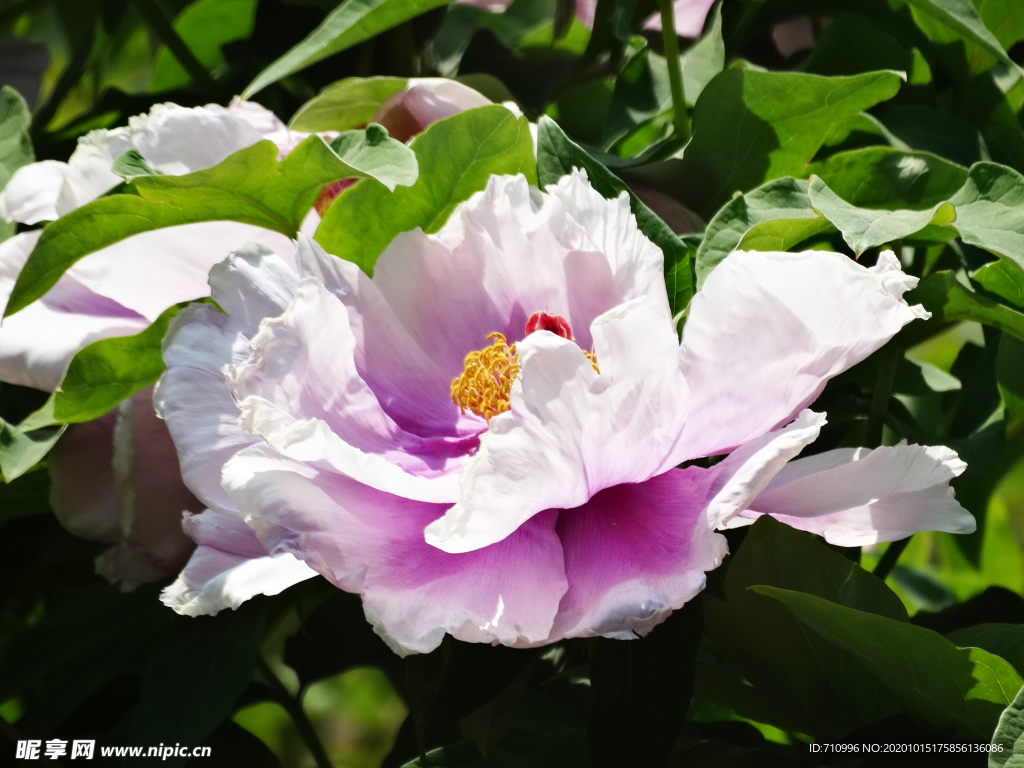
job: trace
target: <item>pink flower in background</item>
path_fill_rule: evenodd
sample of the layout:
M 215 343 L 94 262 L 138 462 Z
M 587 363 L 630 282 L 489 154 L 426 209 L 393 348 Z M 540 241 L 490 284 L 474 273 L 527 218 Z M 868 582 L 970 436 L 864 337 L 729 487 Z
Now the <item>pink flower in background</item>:
M 97 571 L 112 582 L 120 582 L 126 590 L 176 573 L 187 561 L 195 546 L 182 530 L 181 523 L 183 510 L 199 511 L 203 507 L 181 482 L 176 452 L 164 423 L 156 416 L 152 404 L 152 388 L 147 388 L 124 402 L 119 409 L 91 422 L 71 425 L 50 454 L 47 463 L 51 479 L 51 505 L 59 521 L 70 532 L 80 537 L 115 545 L 97 559 Z
M 725 539 L 714 531 L 747 511 L 780 514 L 787 494 L 814 494 L 787 512 L 828 537 L 890 540 L 906 529 L 973 530 L 974 520 L 954 502 L 934 506 L 962 465 L 952 452 L 901 446 L 899 461 L 833 452 L 788 464 L 818 434 L 825 416 L 805 410 L 831 377 L 863 359 L 924 311 L 900 299 L 913 283 L 890 254 L 869 270 L 835 253 L 734 253 L 718 267 L 692 302 L 681 346 L 668 310 L 661 251 L 637 230 L 626 196 L 605 201 L 578 171 L 541 194 L 520 177 L 494 177 L 433 236 L 417 230 L 399 235 L 377 261 L 372 279 L 303 238 L 296 252 L 297 273 L 264 247 L 246 248 L 211 272 L 212 293 L 225 314 L 201 305 L 180 314 L 167 337 L 167 366 L 155 397 L 178 448 L 186 483 L 210 509 L 194 521 L 201 547 L 163 599 L 181 613 L 212 613 L 318 572 L 340 588 L 362 594 L 367 617 L 396 650 L 429 652 L 447 632 L 462 640 L 523 646 L 582 636 L 630 637 L 645 633 L 702 590 L 706 575 L 726 554 Z M 718 454 L 729 454 L 710 468 L 679 464 Z

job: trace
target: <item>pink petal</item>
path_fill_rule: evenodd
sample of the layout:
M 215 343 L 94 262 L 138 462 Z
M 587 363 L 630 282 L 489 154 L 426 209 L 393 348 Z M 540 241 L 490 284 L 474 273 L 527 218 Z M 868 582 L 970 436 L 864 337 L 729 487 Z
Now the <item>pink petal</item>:
M 749 519 L 766 513 L 796 528 L 821 535 L 830 543 L 842 546 L 858 546 L 902 539 L 918 531 L 935 530 L 957 533 L 973 533 L 976 527 L 974 517 L 956 502 L 949 482 L 967 468 L 955 452 L 943 446 L 900 445 L 875 449 L 837 449 L 792 462 L 782 469 L 741 515 Z
M 199 546 L 175 582 L 168 586 L 161 595 L 162 602 L 182 615 L 215 615 L 222 609 L 237 609 L 242 603 L 258 594 L 274 595 L 293 585 L 316 575 L 315 571 L 288 553 L 269 555 L 250 528 L 239 518 L 231 513 L 206 510 L 201 515 L 185 515 L 184 529 Z
M 15 171 L 0 195 L 0 218 L 25 224 L 33 224 L 43 221 L 50 221 L 58 218 L 57 201 L 68 167 L 66 163 L 50 160 L 30 164 Z
M 451 501 L 458 497 L 458 475 L 463 456 L 476 445 L 476 439 L 423 438 L 403 431 L 383 411 L 373 390 L 359 377 L 354 360 L 356 340 L 349 327 L 347 308 L 318 281 L 308 277 L 299 284 L 292 305 L 280 317 L 265 321 L 251 343 L 252 356 L 229 373 L 229 387 L 242 412 L 242 425 L 294 459 L 324 463 L 373 487 L 423 501 Z
M 462 111 L 491 104 L 490 100 L 475 90 L 454 80 L 443 78 L 410 78 L 405 89 L 387 98 L 375 114 L 372 121 L 385 127 L 391 137 L 404 142 L 423 131 L 433 123 Z
M 726 538 L 714 532 L 702 507 L 714 473 L 697 467 L 683 470 L 674 469 L 640 483 L 618 485 L 599 492 L 583 506 L 559 512 L 557 530 L 564 550 L 568 589 L 561 602 L 549 642 L 568 637 L 604 636 L 628 639 L 645 634 L 703 589 L 706 573 L 719 565 L 727 552 Z
M 422 503 L 382 493 L 340 475 L 318 472 L 308 466 L 276 457 L 271 449 L 261 445 L 238 454 L 223 470 L 226 486 L 270 550 L 294 552 L 338 586 L 363 595 L 366 614 L 397 648 L 425 653 L 437 647 L 446 632 L 467 641 L 522 645 L 542 642 L 548 636 L 558 603 L 566 588 L 562 550 L 554 530 L 555 513 L 540 514 L 498 545 L 467 554 L 449 555 L 423 542 L 423 527 L 443 511 L 443 506 Z
M 583 505 L 600 490 L 623 483 L 640 482 L 673 466 L 664 466 L 688 415 L 689 401 L 687 386 L 679 370 L 677 339 L 667 307 L 646 296 L 617 307 L 600 318 L 592 325 L 600 376 L 576 344 L 546 331 L 534 333 L 519 344 L 521 371 L 511 390 L 511 410 L 492 418 L 476 455 L 464 465 L 460 502 L 427 528 L 427 541 L 449 552 L 466 552 L 502 540 L 534 514 L 549 508 L 568 509 Z
M 872 354 L 913 319 L 929 316 L 920 306 L 910 307 L 901 299 L 902 293 L 917 284 L 917 279 L 903 273 L 891 252 L 883 253 L 876 268 L 867 269 L 843 255 L 819 251 L 793 253 L 739 252 L 732 253 L 712 272 L 691 303 L 681 347 L 684 374 L 693 394 L 692 410 L 681 438 L 676 461 L 727 452 L 788 422 L 819 395 L 829 379 Z
M 675 0 L 673 5 L 675 26 L 677 35 L 686 38 L 696 39 L 701 36 L 707 15 L 716 0 Z M 644 29 L 661 31 L 662 27 L 660 13 L 655 13 L 647 19 L 643 25 Z

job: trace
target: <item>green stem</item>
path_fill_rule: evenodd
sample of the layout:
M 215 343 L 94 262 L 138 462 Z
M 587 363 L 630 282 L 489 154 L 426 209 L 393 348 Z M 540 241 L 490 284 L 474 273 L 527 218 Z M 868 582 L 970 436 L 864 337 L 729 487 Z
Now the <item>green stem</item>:
M 293 697 L 262 656 L 257 656 L 257 668 L 266 681 L 277 700 L 285 709 L 293 721 L 300 735 L 313 757 L 318 768 L 334 768 L 311 722 L 308 718 L 301 704 L 301 697 Z
M 892 542 L 883 554 L 873 570 L 873 574 L 884 581 L 890 573 L 910 541 L 911 536 L 898 541 Z
M 175 30 L 171 22 L 154 0 L 134 0 L 146 23 L 157 36 L 167 47 L 173 55 L 191 77 L 196 86 L 207 92 L 213 93 L 217 91 L 217 84 L 203 65 Z
M 95 18 L 89 21 L 89 27 L 81 37 L 69 63 L 62 73 L 56 85 L 46 102 L 38 109 L 33 117 L 31 129 L 34 134 L 41 134 L 53 118 L 63 100 L 79 81 L 86 68 L 93 46 L 95 35 Z
M 880 357 L 878 374 L 872 400 L 867 429 L 866 442 L 867 447 L 874 448 L 881 446 L 885 417 L 887 412 L 897 365 L 901 352 L 900 348 L 896 344 L 892 344 L 882 350 Z
M 690 137 L 691 132 L 689 116 L 685 98 L 680 55 L 674 17 L 673 0 L 658 0 L 666 59 L 668 69 L 673 106 L 674 122 L 677 135 L 681 138 L 686 139 Z

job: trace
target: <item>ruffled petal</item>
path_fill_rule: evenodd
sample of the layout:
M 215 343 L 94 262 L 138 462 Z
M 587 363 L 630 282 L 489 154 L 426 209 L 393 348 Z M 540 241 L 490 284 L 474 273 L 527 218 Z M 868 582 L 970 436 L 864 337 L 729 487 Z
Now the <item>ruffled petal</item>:
M 230 370 L 229 387 L 242 412 L 242 425 L 251 432 L 260 435 L 286 455 L 338 471 L 378 489 L 423 501 L 454 501 L 458 495 L 458 473 L 464 455 L 476 445 L 476 439 L 424 438 L 405 432 L 382 410 L 374 392 L 359 375 L 354 362 L 355 338 L 349 326 L 347 308 L 317 280 L 307 278 L 300 283 L 291 306 L 279 317 L 264 321 L 251 343 L 252 356 Z
M 84 257 L 73 265 L 66 274 L 100 295 L 108 297 L 152 321 L 173 304 L 209 296 L 208 273 L 213 266 L 250 242 L 259 243 L 290 260 L 294 249 L 292 241 L 284 235 L 253 225 L 222 221 L 212 221 L 165 228 L 135 235 Z
M 708 520 L 713 527 L 721 527 L 750 505 L 753 500 L 792 459 L 817 438 L 826 421 L 824 415 L 808 410 L 801 413 L 798 418 L 788 425 L 742 445 L 714 467 L 715 480 L 712 484 L 707 505 Z
M 443 435 L 456 436 L 475 436 L 486 429 L 486 422 L 473 414 L 462 414 L 450 398 L 450 387 L 454 374 L 442 370 L 419 345 L 372 280 L 354 264 L 328 254 L 314 241 L 300 234 L 295 256 L 301 276 L 318 278 L 347 308 L 349 325 L 355 338 L 354 361 L 359 375 L 377 395 L 381 407 L 403 429 L 421 436 Z
M 511 410 L 492 418 L 476 455 L 464 465 L 459 503 L 427 528 L 427 541 L 448 552 L 466 552 L 501 540 L 537 512 L 550 508 L 569 509 L 582 505 L 601 490 L 621 483 L 640 482 L 669 468 L 662 466 L 687 418 L 689 400 L 686 383 L 679 370 L 677 340 L 667 307 L 646 296 L 617 307 L 601 317 L 592 325 L 600 376 L 576 344 L 546 331 L 532 334 L 519 344 L 521 371 L 511 388 Z
M 180 614 L 192 616 L 213 615 L 224 609 L 236 609 L 244 602 L 258 594 L 274 595 L 295 584 L 318 574 L 289 553 L 269 555 L 252 530 L 238 517 L 230 513 L 207 510 L 198 515 L 185 514 L 184 529 L 198 546 L 188 563 L 177 579 L 161 593 L 162 602 Z
M 869 270 L 840 254 L 817 251 L 798 253 L 737 252 L 730 255 L 715 269 L 693 299 L 683 335 L 681 351 L 684 372 L 693 396 L 692 412 L 680 440 L 676 462 L 727 452 L 788 422 L 819 395 L 829 379 L 872 354 L 912 320 L 929 316 L 920 306 L 910 307 L 901 299 L 903 292 L 915 286 L 918 279 L 904 274 L 891 252 L 882 253 L 877 266 Z
M 49 160 L 29 164 L 19 169 L 14 173 L 0 195 L 0 218 L 25 224 L 33 224 L 43 221 L 51 221 L 58 217 L 57 202 L 68 168 L 67 163 Z
M 955 533 L 972 533 L 976 528 L 974 517 L 955 500 L 950 481 L 967 467 L 955 452 L 943 446 L 900 445 L 873 449 L 837 449 L 792 462 L 782 469 L 741 515 L 746 518 L 769 514 L 793 527 L 821 535 L 830 543 L 842 546 L 859 546 L 902 539 L 918 531 L 933 530 Z
M 269 550 L 294 552 L 340 588 L 362 594 L 366 613 L 391 641 L 408 651 L 427 652 L 437 647 L 446 632 L 464 641 L 527 645 L 546 640 L 560 599 L 566 588 L 561 545 L 554 530 L 555 513 L 540 514 L 499 544 L 469 554 L 449 555 L 423 542 L 423 527 L 444 508 L 382 493 L 342 476 L 318 472 L 309 466 L 279 458 L 265 445 L 237 454 L 224 469 L 225 484 Z
M 113 161 L 121 154 L 133 147 L 129 128 L 122 127 L 109 130 L 97 129 L 80 138 L 76 147 L 69 160 L 66 175 L 58 197 L 57 212 L 62 216 L 98 198 L 121 183 L 123 179 L 112 172 Z
M 705 585 L 705 573 L 717 567 L 727 553 L 726 541 L 709 523 L 703 506 L 714 473 L 693 467 L 682 470 L 674 469 L 640 483 L 618 485 L 599 492 L 580 508 L 560 511 L 557 529 L 564 550 L 568 589 L 561 602 L 549 642 L 566 637 L 602 636 L 628 639 L 645 634 L 696 595 Z

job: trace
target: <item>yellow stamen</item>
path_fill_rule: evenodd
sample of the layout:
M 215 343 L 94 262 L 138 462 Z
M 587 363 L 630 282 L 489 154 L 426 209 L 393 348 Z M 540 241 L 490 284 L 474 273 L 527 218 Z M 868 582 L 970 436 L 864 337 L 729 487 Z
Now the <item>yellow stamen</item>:
M 505 335 L 495 331 L 485 338 L 493 341 L 491 346 L 468 354 L 465 359 L 463 373 L 453 380 L 451 387 L 451 400 L 464 412 L 469 410 L 488 420 L 494 416 L 509 409 L 509 396 L 513 380 L 520 370 L 515 344 L 508 345 Z
M 512 383 L 521 370 L 515 344 L 508 345 L 505 335 L 495 331 L 485 338 L 493 341 L 490 347 L 471 352 L 465 356 L 463 373 L 453 380 L 451 386 L 451 400 L 464 413 L 468 410 L 488 420 L 510 409 L 510 394 Z M 600 373 L 596 356 L 593 352 L 583 351 L 596 373 Z

